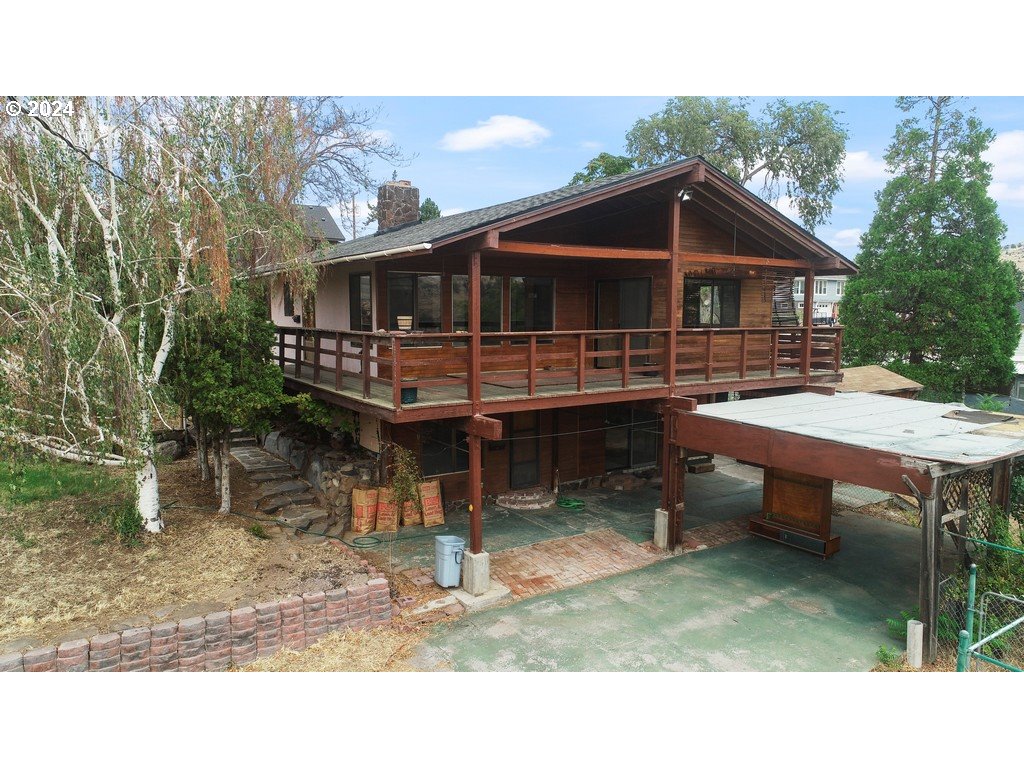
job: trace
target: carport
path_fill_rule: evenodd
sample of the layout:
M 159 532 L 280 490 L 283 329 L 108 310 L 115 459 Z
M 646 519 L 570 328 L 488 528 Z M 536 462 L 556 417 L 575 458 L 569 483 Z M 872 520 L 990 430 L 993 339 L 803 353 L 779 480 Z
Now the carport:
M 672 549 L 680 542 L 684 512 L 685 459 L 687 451 L 721 454 L 765 469 L 761 517 L 750 520 L 750 533 L 828 557 L 840 550 L 840 539 L 831 534 L 832 484 L 836 480 L 896 493 L 911 492 L 920 503 L 922 525 L 918 604 L 925 629 L 925 655 L 932 662 L 936 657 L 941 547 L 944 528 L 964 535 L 968 508 L 978 504 L 993 504 L 1008 510 L 1012 458 L 1024 454 L 1024 431 L 1013 417 L 970 409 L 958 404 L 939 404 L 864 393 L 823 394 L 804 392 L 790 395 L 701 405 L 688 398 L 674 398 L 671 407 L 669 460 L 665 466 L 662 505 L 656 516 L 656 543 Z

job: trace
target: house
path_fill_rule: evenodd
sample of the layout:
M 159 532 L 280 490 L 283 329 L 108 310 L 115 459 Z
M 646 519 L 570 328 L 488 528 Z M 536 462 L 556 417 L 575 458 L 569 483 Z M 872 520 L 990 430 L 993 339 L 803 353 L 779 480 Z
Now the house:
M 378 196 L 379 231 L 311 254 L 319 272 L 313 307 L 290 293 L 286 277 L 265 269 L 272 282 L 271 312 L 278 331 L 277 356 L 289 387 L 359 413 L 362 443 L 373 448 L 389 440 L 415 451 L 425 476 L 440 478 L 446 500 L 468 499 L 472 505 L 467 578 L 480 567 L 474 555 L 484 556 L 479 512 L 483 496 L 663 464 L 673 450 L 664 438 L 671 408 L 680 397 L 703 403 L 805 391 L 832 392 L 840 379 L 842 327 L 813 327 L 810 302 L 799 317 L 776 306 L 779 296 L 792 296 L 794 278 L 812 286 L 819 276 L 838 277 L 855 273 L 854 264 L 700 158 L 691 158 L 420 223 L 418 190 L 407 181 L 385 183 Z M 666 477 L 664 508 L 670 508 L 672 483 Z
M 839 318 L 839 308 L 844 292 L 847 275 L 836 275 L 828 278 L 818 277 L 813 281 L 812 312 L 812 319 L 815 324 L 831 324 Z M 805 294 L 805 282 L 803 278 L 795 278 L 793 294 L 798 312 L 802 311 L 806 299 Z

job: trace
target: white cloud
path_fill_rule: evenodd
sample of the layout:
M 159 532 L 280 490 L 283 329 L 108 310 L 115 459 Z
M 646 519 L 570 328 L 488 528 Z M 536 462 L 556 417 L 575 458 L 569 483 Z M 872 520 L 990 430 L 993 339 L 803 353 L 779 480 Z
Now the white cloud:
M 550 131 L 534 121 L 521 117 L 509 115 L 494 115 L 486 120 L 478 122 L 476 126 L 445 133 L 440 142 L 440 148 L 449 151 L 459 152 L 495 149 L 503 146 L 522 147 L 533 147 L 551 135 Z
M 829 239 L 829 243 L 836 248 L 843 248 L 856 247 L 859 243 L 862 234 L 862 230 L 858 228 L 851 228 L 839 230 Z
M 993 165 L 993 182 L 990 187 L 990 195 L 999 202 L 1016 205 L 1024 205 L 1024 130 L 1013 130 L 999 133 L 982 157 Z
M 771 205 L 777 209 L 778 211 L 792 220 L 799 223 L 801 221 L 799 213 L 794 200 L 790 196 L 782 195 L 775 201 L 769 201 Z
M 356 223 L 358 236 L 372 234 L 376 229 L 376 223 L 365 224 L 370 211 L 369 205 L 376 205 L 377 200 L 375 196 L 367 200 L 355 199 Z M 352 217 L 351 200 L 347 200 L 343 208 L 338 205 L 328 206 L 328 209 L 342 231 L 347 240 L 352 239 Z
M 441 209 L 441 216 L 448 216 L 464 212 L 465 210 L 464 208 L 454 207 L 452 208 Z
M 872 157 L 868 150 L 847 152 L 843 165 L 843 177 L 845 181 L 880 180 L 887 176 L 886 167 L 884 161 Z

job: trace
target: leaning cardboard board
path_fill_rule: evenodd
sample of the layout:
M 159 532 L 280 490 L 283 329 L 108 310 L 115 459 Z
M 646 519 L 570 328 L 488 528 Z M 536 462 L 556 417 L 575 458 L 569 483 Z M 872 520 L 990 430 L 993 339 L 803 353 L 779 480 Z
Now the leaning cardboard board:
M 378 488 L 376 516 L 376 532 L 396 532 L 398 529 L 398 507 L 391 489 L 387 487 Z
M 440 486 L 437 480 L 419 483 L 423 520 L 424 527 L 431 527 L 444 524 L 444 509 L 441 501 Z
M 352 490 L 352 529 L 355 533 L 364 534 L 370 533 L 375 530 L 378 501 L 378 489 L 358 486 Z

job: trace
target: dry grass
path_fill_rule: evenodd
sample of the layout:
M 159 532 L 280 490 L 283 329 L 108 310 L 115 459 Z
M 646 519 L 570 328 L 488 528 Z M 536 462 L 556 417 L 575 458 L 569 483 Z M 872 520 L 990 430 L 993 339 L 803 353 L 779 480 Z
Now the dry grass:
M 0 642 L 27 635 L 38 645 L 81 630 L 105 631 L 120 622 L 143 617 L 160 620 L 191 604 L 215 604 L 227 607 L 345 583 L 359 569 L 357 560 L 313 537 L 258 539 L 246 530 L 253 521 L 209 512 L 215 501 L 211 485 L 199 482 L 193 461 L 181 461 L 160 468 L 162 502 L 177 502 L 165 511 L 166 532 L 158 536 L 145 535 L 135 547 L 122 546 L 103 523 L 89 522 L 87 510 L 106 500 L 77 496 L 2 509 L 6 530 L 19 530 L 19 537 L 0 535 Z M 232 475 L 235 510 L 252 510 L 251 489 L 238 465 Z
M 369 630 L 335 633 L 324 636 L 314 645 L 302 651 L 283 649 L 274 655 L 246 666 L 237 671 L 278 672 L 347 672 L 416 671 L 408 662 L 416 647 L 425 637 L 425 632 L 394 627 L 379 627 Z

